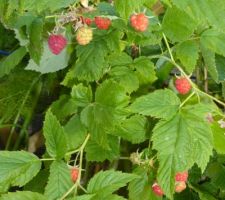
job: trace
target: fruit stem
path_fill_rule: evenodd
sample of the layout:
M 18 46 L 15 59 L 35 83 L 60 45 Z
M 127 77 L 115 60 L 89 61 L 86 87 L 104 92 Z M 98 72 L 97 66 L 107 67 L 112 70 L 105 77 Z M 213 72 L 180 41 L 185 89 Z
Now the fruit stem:
M 80 151 L 80 149 L 76 149 L 72 151 L 66 153 L 65 156 L 68 156 L 76 153 Z
M 82 167 L 83 155 L 84 149 L 90 137 L 90 134 L 88 134 L 84 142 L 80 148 L 80 157 L 79 166 L 79 170 L 78 179 L 77 180 L 78 184 L 80 184 L 81 176 Z
M 163 37 L 164 40 L 168 50 L 169 54 L 171 58 L 171 60 L 175 62 L 172 52 L 167 39 L 164 33 L 162 33 Z
M 82 185 L 78 184 L 78 188 L 79 186 L 85 193 L 89 193 L 88 192 Z
M 64 200 L 74 189 L 77 190 L 77 186 L 81 187 L 79 186 L 81 186 L 80 182 L 81 178 L 82 165 L 83 159 L 83 155 L 84 149 L 90 137 L 90 134 L 88 134 L 83 143 L 79 149 L 68 153 L 65 155 L 70 155 L 74 153 L 72 152 L 80 152 L 79 168 L 79 171 L 78 178 L 75 184 L 60 198 L 60 200 Z M 76 192 L 77 194 L 77 191 Z
M 196 93 L 198 96 L 198 93 L 200 93 L 204 95 L 213 100 L 224 107 L 225 107 L 225 103 L 214 97 L 208 94 L 201 90 L 193 83 L 189 77 L 184 71 L 176 62 L 169 58 L 165 56 L 160 55 L 157 55 L 153 56 L 149 56 L 150 59 L 155 58 L 162 58 L 166 60 L 172 64 L 177 68 L 179 69 L 182 74 L 189 82 Z
M 188 101 L 195 93 L 196 92 L 192 92 L 180 105 L 179 108 L 183 107 L 186 102 L 188 102 Z
M 216 98 L 215 97 L 208 94 L 197 88 L 195 88 L 197 92 L 198 91 L 200 93 L 201 93 L 206 96 L 210 98 L 219 104 L 225 107 L 225 103 Z

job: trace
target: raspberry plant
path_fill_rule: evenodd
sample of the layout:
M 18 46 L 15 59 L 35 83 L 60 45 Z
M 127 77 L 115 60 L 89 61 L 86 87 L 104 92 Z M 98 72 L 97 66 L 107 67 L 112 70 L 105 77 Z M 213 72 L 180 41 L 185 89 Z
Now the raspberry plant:
M 9 57 L 1 57 L 0 66 L 1 87 L 0 91 L 1 123 L 2 127 L 12 124 L 4 149 L 0 152 L 0 200 L 28 199 L 47 200 L 99 200 L 103 199 L 116 200 L 139 200 L 181 199 L 212 200 L 225 198 L 224 166 L 225 160 L 225 117 L 224 113 L 225 83 L 225 35 L 224 30 L 225 0 L 215 0 L 194 1 L 186 0 L 117 0 L 111 1 L 89 0 L 1 0 L 0 9 L 1 32 L 0 47 L 10 52 Z M 44 154 L 38 156 L 29 150 L 28 140 L 29 136 L 28 131 L 31 118 L 37 111 L 45 115 L 42 131 L 46 150 Z M 19 137 L 13 142 L 13 134 L 21 116 L 25 116 L 25 120 L 19 132 Z M 15 97 L 18 91 L 22 94 L 19 102 Z

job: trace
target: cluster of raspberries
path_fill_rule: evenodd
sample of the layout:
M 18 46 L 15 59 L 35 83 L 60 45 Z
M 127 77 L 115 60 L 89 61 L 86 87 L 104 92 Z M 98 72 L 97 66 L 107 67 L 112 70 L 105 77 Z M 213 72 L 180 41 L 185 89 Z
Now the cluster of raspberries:
M 184 172 L 180 172 L 176 173 L 175 178 L 175 192 L 179 193 L 186 189 L 186 184 L 188 177 L 188 172 L 186 171 Z M 163 196 L 164 194 L 163 190 L 162 189 L 158 183 L 156 182 L 152 185 L 152 189 L 155 195 L 156 194 L 158 196 Z
M 111 21 L 109 18 L 105 17 L 98 16 L 93 19 L 90 18 L 80 17 L 81 21 L 82 22 L 84 26 L 78 28 L 76 36 L 77 43 L 80 45 L 86 45 L 90 43 L 92 41 L 93 37 L 93 31 L 91 27 L 90 26 L 94 23 L 96 27 L 101 30 L 107 30 L 109 29 L 111 25 Z M 58 34 L 52 34 L 49 36 L 48 43 L 49 49 L 50 49 L 52 53 L 56 55 L 60 54 L 67 44 L 67 40 L 64 35 Z M 137 14 L 133 14 L 130 18 L 130 25 L 132 26 L 135 31 L 142 32 L 146 31 L 148 27 L 149 23 L 148 17 L 143 13 L 139 13 Z

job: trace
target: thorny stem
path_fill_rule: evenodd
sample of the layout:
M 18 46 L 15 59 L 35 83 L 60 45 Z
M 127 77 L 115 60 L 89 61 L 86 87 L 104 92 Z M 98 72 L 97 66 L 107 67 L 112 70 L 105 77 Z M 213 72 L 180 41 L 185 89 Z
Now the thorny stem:
M 80 185 L 81 177 L 82 167 L 83 157 L 84 149 L 90 137 L 90 134 L 88 134 L 85 140 L 81 146 L 77 151 L 76 149 L 76 152 L 80 152 L 79 170 L 78 178 L 76 182 L 62 197 L 62 198 L 59 199 L 62 200 L 63 200 L 75 189 L 77 193 L 77 186 L 79 186 L 80 188 L 81 184 Z M 72 152 L 67 153 L 67 155 L 69 155 L 73 154 L 74 151 Z

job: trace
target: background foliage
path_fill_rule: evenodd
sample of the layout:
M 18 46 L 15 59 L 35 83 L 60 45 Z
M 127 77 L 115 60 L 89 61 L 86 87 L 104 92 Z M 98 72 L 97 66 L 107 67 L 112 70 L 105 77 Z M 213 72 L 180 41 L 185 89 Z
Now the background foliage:
M 108 1 L 92 0 L 88 1 L 68 0 L 1 0 L 0 9 L 0 49 L 9 52 L 10 56 L 0 56 L 0 106 L 1 128 L 9 127 L 9 135 L 6 139 L 0 138 L 1 143 L 6 140 L 0 152 L 0 200 L 58 199 L 79 200 L 98 200 L 105 199 L 114 200 L 133 199 L 148 200 L 171 199 L 211 200 L 225 198 L 224 164 L 225 142 L 224 100 L 225 96 L 225 0 L 200 0 L 196 1 L 186 0 L 120 0 Z M 112 20 L 112 24 L 109 30 L 99 30 L 92 24 L 94 35 L 93 39 L 88 45 L 82 46 L 77 43 L 73 26 L 76 21 L 60 21 L 72 13 L 76 19 L 81 16 L 88 17 L 105 16 Z M 29 151 L 29 139 L 37 128 L 31 126 L 34 116 L 39 114 L 44 115 L 43 132 L 46 150 L 44 154 L 36 155 Z M 47 41 L 56 24 L 68 40 L 68 46 L 58 55 L 53 55 L 49 49 Z M 148 16 L 150 24 L 146 32 L 137 32 L 130 26 L 130 16 L 135 12 L 144 12 Z M 175 182 L 175 173 L 189 170 L 188 188 L 180 194 L 174 194 Z M 192 90 L 188 95 L 179 95 L 173 83 L 177 76 L 184 76 L 191 82 Z M 150 187 L 157 180 L 165 193 L 164 197 L 157 197 Z M 70 177 L 70 166 L 78 166 L 79 174 L 77 182 L 73 183 Z

